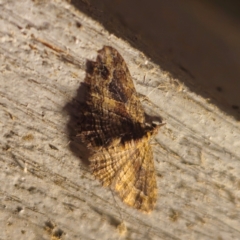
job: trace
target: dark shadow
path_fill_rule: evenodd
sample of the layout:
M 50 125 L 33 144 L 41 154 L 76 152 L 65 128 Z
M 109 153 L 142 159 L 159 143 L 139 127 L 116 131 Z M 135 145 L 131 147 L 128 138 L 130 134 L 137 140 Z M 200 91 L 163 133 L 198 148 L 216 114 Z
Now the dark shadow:
M 123 13 L 126 2 L 118 1 L 111 1 L 105 0 L 101 1 L 95 0 L 72 0 L 71 4 L 84 13 L 102 24 L 109 32 L 126 41 L 135 48 L 141 51 L 154 62 L 161 67 L 161 69 L 170 73 L 173 77 L 178 79 L 194 92 L 201 95 L 230 115 L 233 115 L 236 119 L 240 120 L 240 105 L 237 99 L 240 91 L 238 83 L 235 88 L 228 85 L 232 92 L 228 93 L 225 87 L 226 82 L 231 79 L 237 83 L 237 79 L 240 79 L 240 73 L 237 69 L 237 58 L 231 60 L 231 56 L 221 39 L 216 39 L 211 30 L 202 28 L 199 31 L 197 28 L 202 26 L 196 20 L 196 27 L 194 22 L 188 22 L 188 18 L 181 20 L 185 23 L 180 25 L 172 15 L 172 23 L 169 17 L 165 22 L 158 12 L 172 14 L 171 9 L 178 10 L 173 4 L 164 5 L 163 1 L 157 1 L 145 2 L 144 8 L 144 1 L 139 1 L 139 5 L 135 2 L 129 2 L 129 7 L 125 9 L 127 13 Z M 158 38 L 154 38 L 154 32 L 152 36 L 141 36 L 141 26 L 137 27 L 140 32 L 134 32 L 134 29 L 129 25 L 128 18 L 133 22 L 134 17 L 141 15 L 142 21 L 137 24 L 148 25 L 151 29 L 154 23 L 159 30 L 158 34 Z M 181 43 L 171 35 L 170 36 L 176 49 L 172 49 L 171 44 L 166 44 L 167 38 L 160 42 L 170 31 L 170 29 L 176 25 L 176 30 L 179 36 L 183 36 L 183 42 Z M 181 56 L 181 52 L 185 52 L 189 51 L 188 56 L 194 57 L 194 62 L 191 66 L 195 66 L 194 70 L 186 64 L 181 63 L 174 54 L 178 53 L 178 57 Z M 203 50 L 206 43 L 206 52 L 195 53 L 194 45 L 196 41 L 198 47 L 199 45 Z M 231 65 L 230 60 L 234 63 L 232 65 L 233 72 L 230 68 L 226 70 L 218 64 L 228 67 Z M 186 47 L 185 39 L 194 44 L 190 47 Z M 158 46 L 160 45 L 164 51 L 159 51 Z M 76 25 L 81 26 L 82 23 L 76 22 Z M 222 98 L 226 99 L 222 102 L 218 101 Z M 219 45 L 219 50 L 214 47 Z M 198 39 L 198 34 L 202 38 Z M 218 56 L 222 56 L 220 61 Z M 209 83 L 208 87 L 204 83 Z M 207 67 L 209 72 L 205 71 Z M 135 3 L 136 7 L 132 7 Z M 220 74 L 222 70 L 224 74 Z M 223 61 L 226 61 L 225 66 Z M 232 95 L 236 96 L 235 99 Z M 221 77 L 221 81 L 218 81 Z
M 87 91 L 86 86 L 84 83 L 82 83 L 77 91 L 77 95 L 75 97 L 71 102 L 67 103 L 64 109 L 67 113 L 69 117 L 69 120 L 67 126 L 67 130 L 69 141 L 69 146 L 70 150 L 74 153 L 74 155 L 81 159 L 82 161 L 85 165 L 89 165 L 89 161 L 88 160 L 91 153 L 90 151 L 84 143 L 80 141 L 78 137 L 77 136 L 79 127 L 81 124 L 85 107 L 85 99 Z

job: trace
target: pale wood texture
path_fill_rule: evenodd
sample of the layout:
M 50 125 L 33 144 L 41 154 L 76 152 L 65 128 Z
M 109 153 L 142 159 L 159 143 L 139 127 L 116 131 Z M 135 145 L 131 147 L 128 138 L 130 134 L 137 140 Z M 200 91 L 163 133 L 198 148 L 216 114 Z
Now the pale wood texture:
M 240 134 L 239 123 L 233 117 L 228 116 L 206 98 L 192 92 L 181 82 L 152 62 L 141 52 L 133 48 L 126 42 L 106 31 L 101 25 L 66 2 L 58 1 L 38 1 L 23 0 L 19 1 L 1 1 L 0 10 L 0 67 L 0 142 L 1 146 L 0 167 L 0 239 L 137 239 L 240 239 L 239 223 L 240 219 Z M 160 130 L 153 145 L 158 191 L 157 205 L 152 213 L 147 215 L 130 208 L 121 202 L 109 189 L 105 188 L 91 175 L 88 165 L 83 161 L 87 156 L 72 139 L 72 133 L 77 124 L 78 103 L 84 93 L 78 90 L 84 80 L 87 59 L 95 60 L 97 53 L 104 45 L 111 45 L 119 51 L 127 63 L 134 81 L 137 92 L 143 95 L 142 102 L 149 115 L 161 116 L 166 124 Z

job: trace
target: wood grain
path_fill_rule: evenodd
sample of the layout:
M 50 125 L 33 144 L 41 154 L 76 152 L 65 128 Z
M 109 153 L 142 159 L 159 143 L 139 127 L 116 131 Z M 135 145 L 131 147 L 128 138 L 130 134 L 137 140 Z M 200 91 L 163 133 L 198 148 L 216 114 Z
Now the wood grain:
M 108 33 L 102 26 L 66 2 L 21 0 L 23 1 L 3 1 L 0 7 L 0 38 L 1 42 L 0 53 L 0 125 L 1 133 L 0 142 L 1 146 L 0 169 L 0 239 L 100 239 L 146 239 L 240 239 L 239 227 L 240 213 L 239 208 L 240 168 L 239 137 L 240 133 L 239 124 L 233 117 L 227 115 L 205 98 L 185 87 L 179 80 L 174 78 L 148 59 L 145 55 L 122 40 Z M 158 199 L 153 212 L 148 215 L 127 207 L 108 189 L 95 181 L 85 160 L 89 157 L 76 140 L 73 134 L 78 125 L 80 103 L 85 92 L 82 84 L 86 76 L 86 61 L 96 59 L 97 53 L 104 45 L 113 46 L 122 54 L 130 70 L 136 90 L 140 94 L 145 96 L 140 99 L 146 113 L 157 118 L 161 116 L 166 125 L 160 129 L 160 133 L 152 144 L 158 189 Z M 126 228 L 124 237 L 118 231 L 124 223 Z

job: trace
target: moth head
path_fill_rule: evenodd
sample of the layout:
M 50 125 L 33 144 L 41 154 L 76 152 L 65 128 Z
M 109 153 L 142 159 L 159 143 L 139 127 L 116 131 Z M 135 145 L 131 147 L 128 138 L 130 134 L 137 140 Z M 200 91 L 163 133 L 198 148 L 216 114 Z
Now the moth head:
M 156 135 L 157 135 L 158 132 L 160 127 L 164 125 L 165 125 L 165 123 L 161 123 L 153 121 L 152 123 L 147 123 L 145 124 L 146 128 L 147 136 L 150 137 Z

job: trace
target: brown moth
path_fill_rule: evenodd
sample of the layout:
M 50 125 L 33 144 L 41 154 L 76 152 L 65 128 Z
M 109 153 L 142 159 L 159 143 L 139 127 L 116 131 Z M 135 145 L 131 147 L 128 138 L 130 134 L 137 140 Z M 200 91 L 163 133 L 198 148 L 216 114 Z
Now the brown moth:
M 96 62 L 91 62 L 85 82 L 88 89 L 86 104 L 80 128 L 77 137 L 87 144 L 88 148 L 93 150 L 93 153 L 89 160 L 91 169 L 94 176 L 101 181 L 104 186 L 109 186 L 119 195 L 123 202 L 135 208 L 145 212 L 152 211 L 157 199 L 157 189 L 152 150 L 149 140 L 158 133 L 159 126 L 146 124 L 145 115 L 142 107 L 137 95 L 132 79 L 127 66 L 124 60 L 117 50 L 109 46 L 105 46 L 99 52 Z

